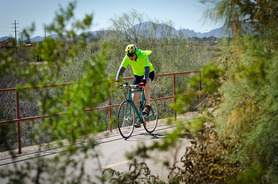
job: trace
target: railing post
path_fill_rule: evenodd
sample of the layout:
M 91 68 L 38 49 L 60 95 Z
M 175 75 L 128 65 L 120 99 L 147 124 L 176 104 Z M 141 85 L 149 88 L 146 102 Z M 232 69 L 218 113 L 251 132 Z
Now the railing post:
M 176 110 L 176 76 L 177 75 L 173 74 L 173 89 L 174 103 L 174 109 L 175 121 L 176 119 L 176 115 L 177 117 Z
M 109 108 L 109 127 L 111 133 L 112 131 L 112 110 L 113 109 Z M 109 94 L 108 98 L 108 102 L 109 106 L 113 105 L 111 103 L 111 97 Z
M 20 122 L 17 122 L 17 133 L 18 149 L 18 154 L 21 154 L 21 131 Z M 20 119 L 19 103 L 19 93 L 16 89 L 16 118 L 19 119 Z
M 199 96 L 200 110 L 201 115 L 202 113 L 202 95 L 201 92 L 202 94 L 201 90 L 202 92 L 201 78 L 201 73 L 199 70 Z

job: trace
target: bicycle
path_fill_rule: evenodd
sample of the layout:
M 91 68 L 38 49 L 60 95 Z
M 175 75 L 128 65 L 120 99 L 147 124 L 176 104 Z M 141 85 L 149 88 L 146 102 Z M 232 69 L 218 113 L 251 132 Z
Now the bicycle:
M 128 98 L 124 101 L 121 104 L 118 113 L 118 127 L 119 131 L 123 138 L 128 139 L 132 134 L 134 130 L 135 124 L 135 119 L 141 123 L 144 127 L 146 131 L 150 134 L 154 131 L 157 126 L 158 120 L 158 107 L 156 101 L 151 96 L 151 108 L 149 114 L 145 115 L 142 115 L 142 111 L 144 110 L 146 103 L 145 95 L 144 90 L 141 86 L 126 83 L 121 85 L 123 87 L 127 87 L 128 89 Z M 132 98 L 132 93 L 142 93 L 141 98 L 139 110 L 137 110 L 137 109 L 134 102 Z M 136 89 L 137 90 L 132 90 L 132 89 Z

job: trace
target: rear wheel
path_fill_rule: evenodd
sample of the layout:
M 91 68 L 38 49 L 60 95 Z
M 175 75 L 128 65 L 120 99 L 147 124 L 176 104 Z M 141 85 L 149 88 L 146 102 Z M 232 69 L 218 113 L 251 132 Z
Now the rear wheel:
M 119 131 L 122 136 L 122 137 L 126 139 L 130 137 L 133 132 L 134 128 L 135 116 L 135 112 L 133 107 L 129 101 L 127 100 L 123 102 L 122 102 L 119 109 L 118 114 L 118 127 Z
M 145 115 L 144 118 L 145 120 L 143 124 L 145 129 L 148 133 L 152 133 L 155 129 L 157 126 L 159 113 L 158 111 L 158 107 L 157 102 L 153 99 L 155 98 L 151 98 L 151 108 L 148 115 Z M 144 102 L 146 102 L 145 100 Z

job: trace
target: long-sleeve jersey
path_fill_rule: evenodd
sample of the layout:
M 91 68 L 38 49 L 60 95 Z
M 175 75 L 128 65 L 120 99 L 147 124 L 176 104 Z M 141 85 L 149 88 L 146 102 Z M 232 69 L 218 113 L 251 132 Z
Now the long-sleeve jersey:
M 146 50 L 147 51 L 143 51 L 139 49 L 137 49 L 136 52 L 137 57 L 136 61 L 132 61 L 128 56 L 125 56 L 121 64 L 121 67 L 126 68 L 129 64 L 132 67 L 133 71 L 134 74 L 138 76 L 144 76 L 145 74 L 145 67 L 150 67 L 150 72 L 154 71 L 154 69 L 152 65 L 149 61 L 148 56 L 152 51 Z

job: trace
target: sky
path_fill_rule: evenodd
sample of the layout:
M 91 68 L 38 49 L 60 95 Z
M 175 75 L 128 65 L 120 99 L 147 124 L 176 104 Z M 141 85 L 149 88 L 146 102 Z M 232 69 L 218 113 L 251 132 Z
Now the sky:
M 77 0 L 77 4 L 74 13 L 76 19 L 82 19 L 86 16 L 84 15 L 93 13 L 94 17 L 91 31 L 107 29 L 112 25 L 111 19 L 115 17 L 120 17 L 123 13 L 127 13 L 134 9 L 139 13 L 144 15 L 146 20 L 147 20 L 146 16 L 152 20 L 167 21 L 165 22 L 172 21 L 174 29 L 189 29 L 198 32 L 207 32 L 211 30 L 223 26 L 221 25 L 206 21 L 203 13 L 206 7 L 197 0 L 169 0 L 165 1 L 157 0 Z M 36 26 L 36 30 L 33 36 L 44 36 L 44 31 L 43 24 L 49 24 L 53 21 L 55 14 L 59 9 L 59 5 L 65 8 L 71 0 L 0 0 L 0 37 L 9 36 L 14 36 L 15 28 L 15 24 L 18 32 L 22 31 L 24 28 L 29 27 L 34 22 Z

